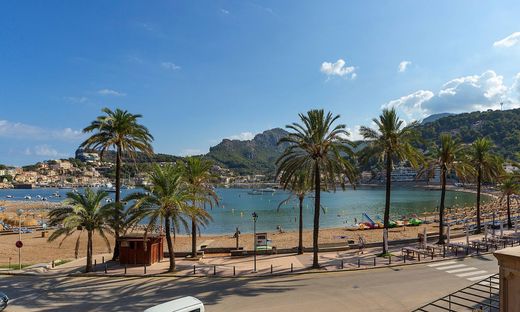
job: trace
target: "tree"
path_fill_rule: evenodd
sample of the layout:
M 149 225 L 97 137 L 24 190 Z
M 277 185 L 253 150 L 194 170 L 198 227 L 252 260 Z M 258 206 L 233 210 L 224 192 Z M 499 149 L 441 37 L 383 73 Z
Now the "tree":
M 159 228 L 163 219 L 166 236 L 167 244 L 169 255 L 169 272 L 175 271 L 175 261 L 174 248 L 172 238 L 172 226 L 174 234 L 182 226 L 188 231 L 188 224 L 185 217 L 189 209 L 193 209 L 194 207 L 187 205 L 193 198 L 182 178 L 181 174 L 177 168 L 169 164 L 164 166 L 154 165 L 148 177 L 151 184 L 148 186 L 144 186 L 144 192 L 138 192 L 131 194 L 125 198 L 125 201 L 132 202 L 130 209 L 136 220 L 147 220 L 147 225 L 145 231 L 145 238 L 148 233 Z
M 501 159 L 492 153 L 493 144 L 492 141 L 486 138 L 479 138 L 473 142 L 469 151 L 469 163 L 473 166 L 476 177 L 477 189 L 476 208 L 477 206 L 477 228 L 476 233 L 481 233 L 481 214 L 480 210 L 481 192 L 481 186 L 483 181 L 492 181 L 501 175 L 503 171 Z
M 211 172 L 212 162 L 199 157 L 188 157 L 183 161 L 179 162 L 182 174 L 182 175 L 188 186 L 190 192 L 194 198 L 191 206 L 203 208 L 208 203 L 212 209 L 214 203 L 218 206 L 218 196 L 212 186 L 211 181 L 214 177 Z M 190 209 L 188 214 L 191 220 L 192 252 L 192 258 L 197 256 L 196 246 L 197 240 L 197 230 L 200 234 L 200 229 L 199 224 L 203 225 L 207 224 L 211 217 L 206 211 L 205 209 Z M 201 202 L 196 202 L 195 198 L 201 199 Z
M 112 233 L 106 221 L 111 204 L 103 204 L 108 195 L 106 192 L 100 190 L 96 192 L 89 188 L 86 188 L 84 194 L 72 192 L 67 193 L 67 198 L 64 203 L 66 206 L 54 209 L 49 214 L 49 221 L 50 225 L 64 225 L 52 233 L 47 241 L 55 241 L 59 236 L 64 236 L 60 244 L 67 238 L 77 231 L 80 231 L 77 238 L 75 246 L 75 257 L 78 257 L 80 242 L 83 232 L 87 231 L 87 249 L 86 272 L 92 271 L 93 241 L 93 234 L 96 232 L 103 238 L 110 252 L 110 243 L 105 233 Z
M 508 174 L 503 177 L 501 183 L 499 187 L 502 193 L 500 200 L 500 202 L 506 201 L 507 208 L 508 226 L 509 230 L 513 227 L 511 219 L 511 211 L 510 206 L 511 196 L 516 194 L 520 194 L 520 183 L 514 175 Z
M 444 244 L 444 222 L 445 200 L 447 176 L 450 172 L 455 172 L 456 176 L 464 180 L 469 174 L 471 169 L 468 165 L 466 160 L 464 146 L 459 141 L 455 139 L 448 133 L 442 133 L 440 136 L 440 145 L 433 147 L 424 167 L 421 171 L 420 175 L 426 174 L 430 177 L 434 175 L 437 169 L 440 169 L 441 192 L 441 198 L 439 208 L 439 244 Z
M 299 254 L 303 254 L 303 204 L 305 197 L 312 189 L 312 182 L 309 177 L 308 173 L 304 171 L 301 171 L 296 173 L 291 177 L 289 182 L 281 181 L 281 182 L 285 189 L 289 189 L 291 193 L 288 198 L 283 201 L 278 205 L 278 210 L 283 205 L 287 203 L 295 196 L 297 197 L 299 204 L 299 236 L 297 252 Z
M 287 148 L 277 160 L 277 176 L 286 188 L 295 175 L 302 171 L 309 175 L 313 185 L 315 197 L 313 227 L 313 268 L 319 268 L 318 254 L 319 223 L 321 202 L 320 191 L 330 189 L 336 190 L 337 182 L 344 189 L 347 178 L 351 183 L 355 183 L 356 171 L 351 159 L 354 155 L 352 142 L 346 139 L 349 134 L 344 124 L 334 125 L 340 116 L 334 116 L 329 111 L 326 115 L 323 110 L 309 110 L 306 114 L 299 114 L 301 124 L 294 123 L 285 127 L 292 131 L 287 136 L 280 139 L 278 144 L 288 143 Z
M 145 126 L 138 123 L 138 120 L 143 116 L 139 114 L 132 114 L 125 110 L 117 109 L 113 111 L 108 108 L 101 109 L 104 115 L 98 116 L 96 120 L 92 121 L 90 125 L 83 129 L 83 133 L 94 133 L 79 146 L 82 148 L 96 150 L 100 151 L 101 158 L 109 149 L 115 149 L 116 155 L 116 181 L 115 186 L 116 190 L 115 197 L 115 207 L 112 223 L 116 241 L 113 257 L 115 261 L 119 256 L 119 237 L 121 230 L 119 221 L 123 212 L 124 208 L 120 201 L 121 183 L 121 174 L 122 158 L 123 154 L 128 155 L 133 158 L 139 150 L 147 154 L 152 154 L 153 150 L 151 144 L 153 137 Z
M 379 162 L 384 164 L 386 173 L 386 189 L 384 219 L 383 242 L 383 255 L 388 254 L 388 230 L 390 218 L 391 182 L 391 174 L 394 162 L 407 161 L 414 167 L 417 167 L 422 160 L 421 153 L 411 144 L 418 140 L 416 129 L 414 128 L 418 125 L 414 122 L 405 126 L 404 121 L 398 117 L 394 108 L 391 109 L 384 109 L 379 118 L 374 118 L 373 121 L 376 125 L 376 129 L 372 129 L 364 126 L 360 128 L 361 135 L 368 141 L 366 146 L 361 152 L 361 157 L 362 161 L 367 161 L 375 158 Z

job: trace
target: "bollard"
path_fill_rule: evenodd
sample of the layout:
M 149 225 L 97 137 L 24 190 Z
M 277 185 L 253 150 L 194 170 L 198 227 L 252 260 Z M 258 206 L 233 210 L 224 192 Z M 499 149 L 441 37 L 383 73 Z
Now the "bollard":
M 421 259 L 421 255 L 422 254 L 418 253 L 418 260 L 420 263 Z
M 102 263 L 105 263 L 104 256 L 102 256 Z
M 55 267 L 55 260 L 52 260 L 52 266 L 51 266 L 53 268 Z M 10 267 L 10 263 L 9 263 L 9 267 Z M 10 261 L 9 262 L 10 262 Z
M 342 258 L 341 263 L 341 269 L 344 269 L 344 261 Z
M 443 258 L 447 257 L 446 256 L 446 247 L 447 246 L 443 245 Z
M 470 248 L 466 247 L 466 255 L 470 254 L 469 253 L 469 249 Z
M 270 272 L 272 275 L 273 273 L 273 266 L 271 263 Z
M 357 261 L 358 267 L 359 269 L 360 266 L 360 259 L 359 257 Z
M 404 255 L 403 257 L 403 261 L 406 265 L 406 255 Z
M 148 274 L 147 273 L 147 270 L 146 263 L 144 263 L 144 275 Z
M 214 265 L 214 269 L 213 272 L 214 270 L 213 275 L 216 275 L 216 265 Z
M 9 270 L 11 270 L 11 259 L 13 258 L 9 257 Z M 54 261 L 53 262 L 54 264 Z M 54 266 L 53 265 L 53 267 L 54 267 Z
M 293 273 L 293 263 L 291 263 L 291 273 Z
M 458 248 L 455 248 L 455 255 L 457 258 L 458 254 Z
M 196 267 L 197 266 L 193 265 L 193 274 L 196 274 Z
M 388 265 L 391 265 L 391 255 L 390 253 L 388 260 Z
M 375 256 L 373 260 L 374 266 L 376 266 L 376 258 Z
M 95 271 L 97 265 L 97 261 L 98 260 L 94 259 L 94 264 L 93 271 Z M 54 263 L 53 266 L 54 268 Z
M 125 276 L 127 273 L 127 265 L 125 262 L 124 271 Z
M 476 250 L 477 255 L 479 255 L 480 250 L 480 246 L 478 244 Z
M 236 274 L 236 269 L 234 265 L 233 267 L 233 276 L 237 275 Z
M 107 264 L 105 263 L 104 269 L 104 273 L 107 274 Z
M 434 258 L 434 251 L 432 251 L 431 256 L 431 260 L 435 259 Z

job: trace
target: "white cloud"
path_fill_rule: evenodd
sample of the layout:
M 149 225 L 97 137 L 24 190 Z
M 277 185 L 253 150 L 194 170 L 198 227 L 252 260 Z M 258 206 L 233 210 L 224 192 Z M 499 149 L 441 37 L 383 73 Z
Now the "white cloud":
M 408 61 L 404 60 L 406 61 L 401 61 L 399 64 L 398 68 L 398 72 L 405 72 L 407 70 L 408 66 L 412 64 L 412 62 L 410 61 Z
M 499 47 L 506 48 L 511 47 L 517 45 L 520 41 L 520 32 L 513 32 L 512 34 L 500 40 L 494 42 L 493 45 L 495 47 Z
M 323 62 L 321 65 L 320 71 L 330 77 L 331 76 L 337 76 L 344 77 L 348 78 L 350 76 L 351 79 L 355 79 L 357 75 L 355 72 L 355 67 L 353 66 L 346 66 L 346 62 L 342 59 L 338 59 L 335 63 L 327 62 Z
M 35 146 L 34 150 L 34 154 L 38 156 L 53 157 L 64 157 L 69 156 L 65 153 L 61 153 L 57 151 L 57 150 L 46 144 L 42 144 L 44 145 L 39 145 Z
M 63 98 L 64 100 L 75 103 L 84 103 L 88 101 L 88 98 L 86 97 L 78 97 L 68 96 Z
M 235 140 L 251 140 L 254 138 L 254 134 L 251 132 L 241 132 L 241 133 L 234 135 L 228 137 L 228 139 Z
M 183 149 L 180 154 L 184 157 L 187 156 L 189 156 L 200 155 L 204 153 L 199 149 L 196 149 L 186 148 L 188 149 Z
M 227 15 L 230 14 L 230 11 L 222 8 L 221 7 L 220 12 Z
M 364 137 L 360 134 L 360 130 L 361 126 L 360 125 L 356 125 L 352 128 L 347 128 L 347 130 L 350 134 L 351 135 L 347 138 L 350 140 L 355 141 L 362 140 L 363 138 Z
M 467 76 L 453 79 L 444 84 L 437 94 L 428 90 L 420 90 L 395 100 L 390 101 L 382 106 L 383 108 L 394 107 L 402 112 L 410 119 L 419 119 L 435 113 L 450 112 L 456 113 L 479 110 L 496 109 L 500 108 L 500 103 L 504 103 L 504 108 L 514 108 L 520 106 L 518 99 L 514 99 L 511 95 L 514 88 L 518 88 L 515 81 L 511 87 L 506 86 L 503 81 L 503 76 L 496 74 L 493 70 L 489 70 L 479 75 Z
M 69 128 L 59 129 L 47 129 L 31 125 L 5 120 L 0 120 L 0 137 L 22 139 L 45 140 L 75 141 L 83 139 L 85 135 L 80 131 Z
M 181 68 L 181 67 L 171 62 L 162 62 L 161 65 L 163 68 L 174 71 L 175 70 L 177 70 Z
M 115 90 L 109 89 L 101 89 L 96 92 L 100 95 L 107 96 L 126 96 L 126 93 L 123 93 Z

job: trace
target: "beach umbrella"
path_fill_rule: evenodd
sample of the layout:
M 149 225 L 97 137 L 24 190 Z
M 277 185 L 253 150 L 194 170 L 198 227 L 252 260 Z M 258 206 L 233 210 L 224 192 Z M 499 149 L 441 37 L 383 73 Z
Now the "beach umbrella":
M 503 220 L 498 221 L 500 222 L 500 238 L 504 237 L 503 236 Z

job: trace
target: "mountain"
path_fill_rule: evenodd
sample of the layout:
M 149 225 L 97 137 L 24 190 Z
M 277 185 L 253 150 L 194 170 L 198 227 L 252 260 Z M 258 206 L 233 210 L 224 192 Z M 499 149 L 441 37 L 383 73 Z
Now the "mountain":
M 421 124 L 418 128 L 421 137 L 427 141 L 438 143 L 439 135 L 444 132 L 450 133 L 460 139 L 463 143 L 470 144 L 478 137 L 487 137 L 491 139 L 495 145 L 494 151 L 506 159 L 511 159 L 518 160 L 519 155 L 517 154 L 520 149 L 520 109 L 511 109 L 502 111 L 498 110 L 494 111 L 490 110 L 482 112 L 475 112 L 452 115 L 440 118 L 431 122 Z
M 275 128 L 256 135 L 252 140 L 245 140 L 245 141 L 225 139 L 217 145 L 210 148 L 209 152 L 206 156 L 222 166 L 235 171 L 241 174 L 250 174 L 255 173 L 260 174 L 273 175 L 276 169 L 275 161 L 285 148 L 285 145 L 277 145 L 278 140 L 289 133 L 281 128 Z
M 421 124 L 425 124 L 436 121 L 437 120 L 441 118 L 447 117 L 455 114 L 449 113 L 439 113 L 437 114 L 433 114 L 429 116 L 422 120 Z

